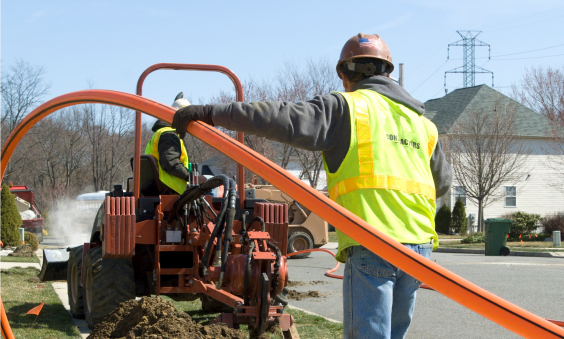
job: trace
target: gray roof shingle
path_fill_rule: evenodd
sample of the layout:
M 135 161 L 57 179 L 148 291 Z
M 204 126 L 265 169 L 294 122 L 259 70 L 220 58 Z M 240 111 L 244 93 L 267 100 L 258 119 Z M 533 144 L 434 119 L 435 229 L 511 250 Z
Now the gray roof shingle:
M 481 85 L 473 87 L 458 89 L 438 99 L 428 100 L 425 104 L 426 111 L 425 116 L 431 120 L 437 127 L 440 134 L 448 133 L 451 126 L 460 119 L 464 117 L 466 112 L 474 110 L 480 110 L 487 111 L 491 110 L 496 100 L 502 105 L 508 105 L 515 108 L 516 121 L 515 123 L 516 135 L 527 137 L 537 137 L 548 138 L 551 130 L 550 121 L 546 118 L 490 87 L 486 85 Z

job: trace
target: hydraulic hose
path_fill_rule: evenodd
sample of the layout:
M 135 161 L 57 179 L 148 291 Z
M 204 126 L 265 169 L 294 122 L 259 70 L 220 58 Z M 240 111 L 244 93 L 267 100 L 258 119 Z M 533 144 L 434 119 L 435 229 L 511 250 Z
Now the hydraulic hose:
M 517 334 L 527 338 L 564 338 L 564 329 L 491 293 L 412 251 L 378 230 L 295 177 L 271 161 L 215 128 L 200 122 L 190 122 L 186 131 L 220 151 L 277 187 L 282 188 L 284 192 L 313 212 L 339 228 L 342 232 L 366 248 L 415 278 L 427 284 L 447 297 L 510 330 Z M 115 105 L 146 113 L 156 118 L 171 123 L 175 112 L 172 107 L 154 101 L 150 99 L 122 92 L 102 90 L 85 90 L 62 95 L 40 105 L 27 115 L 14 129 L 3 146 L 1 155 L 0 178 L 4 175 L 7 164 L 20 140 L 38 121 L 56 111 L 69 106 L 91 103 Z
M 231 187 L 229 191 L 229 200 L 227 212 L 225 228 L 223 234 L 223 250 L 221 260 L 221 269 L 220 274 L 219 285 L 218 289 L 221 289 L 223 283 L 227 265 L 227 259 L 229 248 L 229 243 L 233 240 L 232 235 L 233 225 L 235 217 L 236 211 L 235 206 L 236 200 L 236 196 L 235 183 L 233 180 Z
M 214 240 L 218 237 L 223 226 L 225 214 L 228 207 L 228 196 L 230 184 L 229 178 L 224 175 L 219 175 L 215 178 L 221 179 L 225 188 L 224 191 L 223 198 L 224 200 L 213 231 L 206 245 L 204 250 L 204 254 L 201 259 L 201 263 L 204 268 L 208 266 L 209 259 L 213 245 Z M 221 241 L 217 241 L 217 246 L 221 245 Z
M 8 321 L 4 306 L 2 300 L 1 295 L 0 297 L 0 320 L 2 337 L 5 339 L 15 339 L 15 338 L 11 329 L 11 327 Z
M 265 222 L 262 217 L 256 216 L 257 217 L 253 217 L 249 222 L 249 228 L 255 221 L 259 221 L 261 224 L 261 232 L 265 232 L 266 228 L 265 227 Z

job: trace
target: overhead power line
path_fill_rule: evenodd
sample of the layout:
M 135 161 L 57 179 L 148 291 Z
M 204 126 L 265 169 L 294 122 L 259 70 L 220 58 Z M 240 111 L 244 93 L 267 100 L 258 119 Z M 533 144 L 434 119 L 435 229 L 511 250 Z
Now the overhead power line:
M 564 16 L 557 16 L 559 17 L 552 18 L 534 22 L 521 25 L 498 29 L 490 31 L 487 31 L 488 33 L 501 31 L 504 30 L 518 28 L 531 25 L 545 22 L 557 19 L 562 17 Z
M 555 55 L 543 56 L 531 57 L 517 58 L 495 59 L 491 59 L 496 61 L 501 60 L 520 60 L 531 59 L 546 58 L 551 57 L 564 56 L 564 54 L 559 54 Z
M 538 13 L 528 16 L 521 18 L 511 20 L 501 23 L 499 23 L 483 27 L 482 29 L 496 26 L 501 25 L 508 23 L 525 19 L 536 16 L 542 14 L 550 12 L 554 12 L 554 11 L 559 9 L 564 8 L 564 6 L 560 6 L 560 7 Z

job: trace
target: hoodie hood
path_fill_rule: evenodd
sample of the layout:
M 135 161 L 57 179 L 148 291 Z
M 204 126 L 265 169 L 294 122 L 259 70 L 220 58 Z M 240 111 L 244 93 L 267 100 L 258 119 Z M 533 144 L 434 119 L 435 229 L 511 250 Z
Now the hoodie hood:
M 425 108 L 424 104 L 414 98 L 403 88 L 387 77 L 381 76 L 373 76 L 357 83 L 352 90 L 365 89 L 374 91 L 391 99 L 392 100 L 412 109 L 420 115 L 425 114 Z
M 155 132 L 162 128 L 167 127 L 171 127 L 171 124 L 168 123 L 162 120 L 157 120 L 154 124 L 152 128 L 152 131 Z

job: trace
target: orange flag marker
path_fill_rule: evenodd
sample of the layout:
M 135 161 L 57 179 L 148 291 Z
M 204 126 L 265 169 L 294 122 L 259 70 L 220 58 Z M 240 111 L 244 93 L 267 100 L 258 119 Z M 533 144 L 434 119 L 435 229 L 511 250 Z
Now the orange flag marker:
M 521 244 L 523 244 L 523 240 L 521 240 Z
M 507 238 L 509 239 L 509 234 L 507 234 Z
M 41 312 L 42 308 L 44 305 L 44 303 L 41 303 L 41 304 L 29 310 L 26 314 L 40 315 L 38 314 Z
M 531 239 L 531 235 L 529 235 L 529 239 Z
M 522 236 L 521 237 L 521 233 L 519 236 L 520 240 Z
M 535 236 L 536 237 L 538 237 L 536 233 Z

